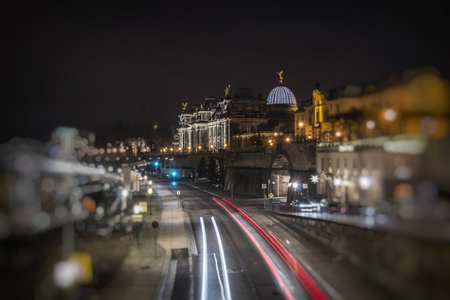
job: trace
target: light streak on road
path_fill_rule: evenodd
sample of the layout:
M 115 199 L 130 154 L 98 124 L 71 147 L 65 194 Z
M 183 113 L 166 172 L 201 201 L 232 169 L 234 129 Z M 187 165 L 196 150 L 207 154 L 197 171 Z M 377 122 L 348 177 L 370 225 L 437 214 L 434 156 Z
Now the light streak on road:
M 202 272 L 202 281 L 201 296 L 201 300 L 206 300 L 207 298 L 207 288 L 206 290 L 207 284 L 207 251 L 206 236 L 206 232 L 203 218 L 201 217 L 200 216 L 200 220 L 202 232 L 203 254 L 203 258 L 202 263 L 203 261 Z
M 291 270 L 296 277 L 303 286 L 312 299 L 323 300 L 328 298 L 326 294 L 304 268 L 273 234 L 271 232 L 267 233 L 252 219 L 248 215 L 235 205 L 223 197 L 222 200 L 229 204 L 234 208 L 252 225 L 273 248 Z M 229 212 L 219 201 L 213 198 L 215 201 L 221 205 Z
M 261 246 L 240 220 L 236 218 L 232 212 L 223 204 L 218 201 L 217 199 L 213 198 L 213 200 L 223 207 L 234 219 L 248 236 L 260 253 L 271 271 L 281 290 L 284 296 L 287 300 L 296 299 L 284 281 L 282 277 L 279 273 L 276 267 L 275 267 L 270 259 Z
M 230 290 L 229 281 L 226 262 L 224 252 L 223 246 L 220 234 L 214 217 L 210 217 L 213 223 L 219 247 L 219 250 L 221 259 L 222 269 L 222 274 L 224 279 L 225 291 L 225 299 L 230 300 L 232 299 Z

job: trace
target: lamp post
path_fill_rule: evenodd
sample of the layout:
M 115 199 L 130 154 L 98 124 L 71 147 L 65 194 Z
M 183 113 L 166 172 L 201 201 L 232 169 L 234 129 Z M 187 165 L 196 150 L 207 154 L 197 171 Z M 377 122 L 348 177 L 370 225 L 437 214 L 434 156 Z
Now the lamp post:
M 150 215 L 152 215 L 152 200 L 151 196 L 153 192 L 153 191 L 152 187 L 149 187 L 147 191 L 147 193 L 149 200 L 150 211 Z M 151 183 L 150 184 L 151 186 Z

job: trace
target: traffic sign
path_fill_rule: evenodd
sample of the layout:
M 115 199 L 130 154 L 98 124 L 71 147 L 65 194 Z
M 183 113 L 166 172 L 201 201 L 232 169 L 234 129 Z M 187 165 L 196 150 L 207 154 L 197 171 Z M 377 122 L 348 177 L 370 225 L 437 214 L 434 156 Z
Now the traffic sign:
M 267 188 L 267 184 L 262 184 L 262 189 L 266 189 Z
M 157 221 L 153 221 L 155 222 L 152 222 L 152 226 L 155 230 L 159 225 Z

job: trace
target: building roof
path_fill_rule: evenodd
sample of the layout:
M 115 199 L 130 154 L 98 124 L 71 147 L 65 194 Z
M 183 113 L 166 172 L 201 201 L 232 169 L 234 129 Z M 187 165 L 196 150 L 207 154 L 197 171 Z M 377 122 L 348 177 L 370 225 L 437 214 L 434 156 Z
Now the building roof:
M 280 85 L 276 87 L 269 93 L 269 95 L 267 99 L 267 105 L 275 105 L 280 104 L 293 105 L 297 105 L 296 99 L 294 95 L 290 89 L 282 85 Z

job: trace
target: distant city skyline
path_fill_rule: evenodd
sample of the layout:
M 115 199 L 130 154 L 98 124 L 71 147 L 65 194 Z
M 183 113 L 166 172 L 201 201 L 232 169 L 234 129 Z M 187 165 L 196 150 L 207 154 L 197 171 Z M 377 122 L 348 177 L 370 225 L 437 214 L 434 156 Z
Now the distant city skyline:
M 65 3 L 54 2 L 12 7 L 3 11 L 2 101 L 4 105 L 1 116 L 2 132 L 1 143 L 15 136 L 47 139 L 56 126 L 68 126 L 94 132 L 99 126 L 117 123 L 144 124 L 159 121 L 176 121 L 183 102 L 198 103 L 208 96 L 223 97 L 225 88 L 231 84 L 231 97 L 237 87 L 245 87 L 253 90 L 253 95 L 267 97 L 271 89 L 278 85 L 278 73 L 283 69 L 284 84 L 292 90 L 298 103 L 309 99 L 318 79 L 324 90 L 351 83 L 369 83 L 409 69 L 430 66 L 437 68 L 446 79 L 450 77 L 449 47 L 444 42 L 446 34 L 450 31 L 448 20 L 449 5 L 434 1 L 393 1 L 386 4 L 375 1 L 356 3 L 350 1 L 317 3 L 297 1 L 279 3 L 268 1 L 244 3 L 225 2 L 211 3 L 206 2 L 124 3 L 95 3 L 70 1 Z

